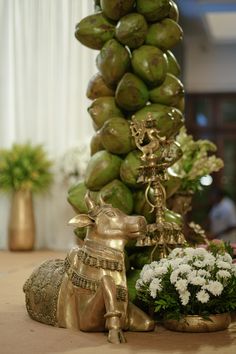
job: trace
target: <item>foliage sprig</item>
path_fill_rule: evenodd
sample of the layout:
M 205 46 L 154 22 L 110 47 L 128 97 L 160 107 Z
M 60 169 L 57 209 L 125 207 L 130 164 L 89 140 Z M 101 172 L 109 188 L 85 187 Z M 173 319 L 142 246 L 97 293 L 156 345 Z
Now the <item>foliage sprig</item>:
M 0 190 L 5 192 L 21 190 L 28 190 L 34 192 L 41 192 L 47 189 L 53 180 L 53 175 L 51 171 L 52 163 L 53 162 L 48 159 L 47 154 L 41 145 L 32 146 L 30 142 L 25 144 L 15 144 L 9 149 L 0 149 Z

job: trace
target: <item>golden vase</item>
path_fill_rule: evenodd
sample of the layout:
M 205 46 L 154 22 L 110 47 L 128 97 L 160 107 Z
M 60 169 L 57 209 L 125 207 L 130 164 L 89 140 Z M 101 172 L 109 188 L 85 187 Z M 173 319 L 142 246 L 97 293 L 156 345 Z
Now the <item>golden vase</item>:
M 168 329 L 173 331 L 184 332 L 210 332 L 219 331 L 227 329 L 231 321 L 231 317 L 230 313 L 223 313 L 221 314 L 212 314 L 206 319 L 198 315 L 191 315 L 183 316 L 179 321 L 173 319 L 165 320 L 163 324 Z
M 8 228 L 8 243 L 10 251 L 29 251 L 33 249 L 35 240 L 35 222 L 33 204 L 32 192 L 28 190 L 19 190 L 13 192 L 11 204 L 10 214 Z

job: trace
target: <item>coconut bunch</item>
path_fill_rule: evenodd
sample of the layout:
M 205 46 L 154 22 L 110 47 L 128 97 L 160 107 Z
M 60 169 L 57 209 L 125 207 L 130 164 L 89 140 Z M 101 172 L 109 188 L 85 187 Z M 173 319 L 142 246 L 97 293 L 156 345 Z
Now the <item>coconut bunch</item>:
M 184 90 L 183 85 L 179 79 L 180 67 L 171 50 L 182 40 L 183 34 L 182 30 L 178 23 L 179 15 L 177 5 L 171 0 L 101 0 L 95 2 L 95 13 L 84 18 L 76 26 L 75 35 L 79 42 L 88 47 L 97 51 L 96 64 L 98 71 L 89 81 L 86 94 L 91 101 L 88 111 L 93 123 L 94 135 L 91 140 L 91 158 L 86 169 L 85 180 L 69 190 L 68 195 L 68 200 L 77 213 L 88 212 L 83 198 L 89 189 L 95 199 L 101 195 L 104 200 L 128 214 L 135 214 L 144 215 L 149 223 L 155 222 L 155 215 L 150 213 L 150 208 L 145 199 L 144 194 L 145 186 L 137 183 L 138 171 L 141 164 L 140 153 L 136 147 L 130 131 L 130 124 L 132 115 L 139 121 L 144 120 L 148 112 L 152 113 L 161 136 L 165 136 L 170 139 L 175 137 L 184 123 Z M 181 156 L 181 150 L 178 144 L 173 140 L 171 149 L 175 152 L 172 164 Z M 176 181 L 172 178 L 166 185 L 168 196 L 176 189 Z M 166 209 L 166 220 L 180 222 L 177 215 Z

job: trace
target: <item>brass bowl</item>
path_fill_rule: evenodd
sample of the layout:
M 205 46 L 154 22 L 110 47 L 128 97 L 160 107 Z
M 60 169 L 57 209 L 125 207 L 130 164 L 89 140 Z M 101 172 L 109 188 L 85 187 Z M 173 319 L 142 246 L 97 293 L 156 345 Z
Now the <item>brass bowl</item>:
M 179 321 L 173 319 L 165 320 L 163 323 L 166 328 L 173 331 L 186 332 L 210 332 L 219 331 L 227 329 L 231 321 L 231 317 L 230 313 L 225 313 L 221 314 L 214 314 L 209 316 L 208 319 L 205 319 L 200 316 L 196 315 L 191 315 L 183 316 Z

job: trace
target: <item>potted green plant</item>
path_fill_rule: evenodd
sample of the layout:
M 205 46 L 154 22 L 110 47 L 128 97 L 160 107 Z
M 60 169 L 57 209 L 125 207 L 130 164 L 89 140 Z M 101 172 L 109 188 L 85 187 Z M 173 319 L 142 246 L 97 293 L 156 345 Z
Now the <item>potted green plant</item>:
M 45 191 L 50 185 L 53 179 L 53 175 L 50 169 L 53 163 L 48 158 L 46 153 L 41 145 L 32 146 L 30 142 L 25 144 L 15 144 L 9 149 L 0 149 L 0 190 L 4 192 L 10 192 L 12 195 L 11 208 L 8 229 L 9 249 L 14 251 L 21 250 L 30 250 L 34 247 L 35 233 L 35 225 L 33 205 L 32 194 Z
M 137 281 L 136 286 L 138 297 L 150 306 L 163 322 L 166 327 L 172 330 L 191 332 L 204 332 L 220 330 L 227 328 L 230 322 L 230 312 L 236 310 L 236 264 L 233 264 L 231 256 L 227 253 L 219 252 L 212 253 L 203 248 L 188 248 L 177 248 L 172 251 L 168 257 L 157 262 L 153 262 L 144 266 Z

